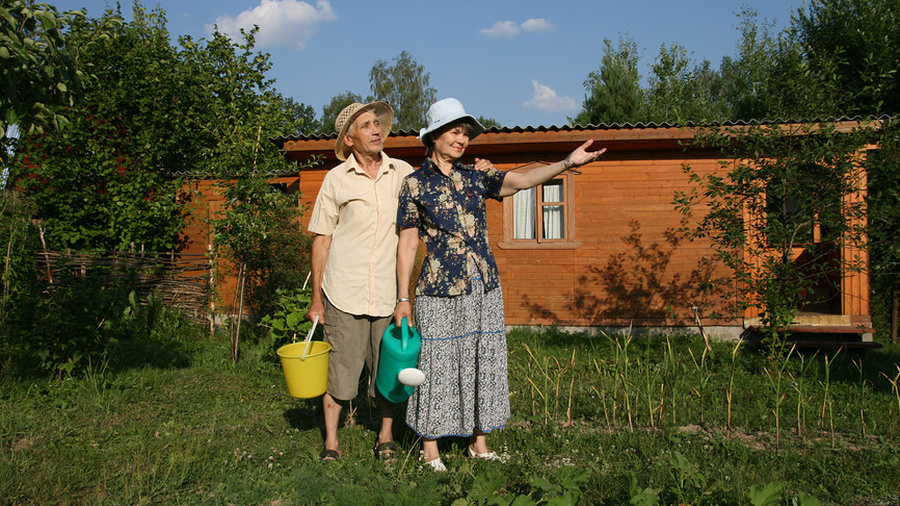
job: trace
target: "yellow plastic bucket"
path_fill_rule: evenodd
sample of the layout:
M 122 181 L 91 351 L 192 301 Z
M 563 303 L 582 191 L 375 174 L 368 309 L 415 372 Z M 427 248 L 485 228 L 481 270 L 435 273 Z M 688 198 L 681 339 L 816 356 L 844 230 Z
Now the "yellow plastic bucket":
M 288 388 L 289 394 L 293 397 L 301 399 L 313 398 L 325 394 L 327 387 L 328 365 L 329 353 L 332 345 L 321 341 L 311 341 L 305 357 L 301 358 L 307 343 L 302 341 L 283 346 L 277 350 L 277 354 L 280 358 Z

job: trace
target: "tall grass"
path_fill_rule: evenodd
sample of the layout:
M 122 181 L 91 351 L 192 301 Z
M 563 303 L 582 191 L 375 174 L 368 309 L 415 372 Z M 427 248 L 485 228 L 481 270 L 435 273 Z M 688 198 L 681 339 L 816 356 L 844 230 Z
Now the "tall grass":
M 269 341 L 248 337 L 243 362 L 230 363 L 227 337 L 151 332 L 146 339 L 123 341 L 105 361 L 90 364 L 83 374 L 62 379 L 35 377 L 0 378 L 0 504 L 628 504 L 891 504 L 900 501 L 898 433 L 900 368 L 897 348 L 887 348 L 866 356 L 794 353 L 777 363 L 740 343 L 714 343 L 710 352 L 699 337 L 637 338 L 629 335 L 591 337 L 548 329 L 542 332 L 511 331 L 508 341 L 512 418 L 507 427 L 489 436 L 488 443 L 504 457 L 504 463 L 466 460 L 466 439 L 447 438 L 439 443 L 450 473 L 437 475 L 417 463 L 418 438 L 398 421 L 395 436 L 404 458 L 388 467 L 372 457 L 379 421 L 377 408 L 364 397 L 354 402 L 354 423 L 344 423 L 340 430 L 343 459 L 324 466 L 317 461 L 322 442 L 321 401 L 290 399 Z

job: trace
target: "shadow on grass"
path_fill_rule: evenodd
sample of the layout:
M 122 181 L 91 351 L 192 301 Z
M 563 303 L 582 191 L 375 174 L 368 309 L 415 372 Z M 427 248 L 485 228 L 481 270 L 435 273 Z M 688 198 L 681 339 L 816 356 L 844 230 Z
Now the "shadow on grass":
M 312 399 L 298 400 L 293 408 L 287 410 L 283 413 L 283 417 L 290 426 L 295 429 L 304 431 L 319 428 L 324 437 L 324 423 L 321 414 L 321 397 Z
M 191 366 L 193 353 L 182 342 L 174 340 L 168 341 L 141 339 L 128 339 L 118 343 L 115 350 L 110 354 L 109 368 L 114 371 L 121 371 L 148 366 L 163 369 L 183 369 Z

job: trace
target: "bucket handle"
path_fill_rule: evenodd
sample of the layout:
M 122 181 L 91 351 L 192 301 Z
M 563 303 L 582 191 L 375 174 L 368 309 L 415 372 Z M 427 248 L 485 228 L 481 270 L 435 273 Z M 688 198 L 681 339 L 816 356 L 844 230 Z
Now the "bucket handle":
M 319 318 L 318 314 L 313 319 L 313 324 L 305 340 L 305 345 L 303 353 L 299 357 L 300 360 L 305 360 L 308 351 L 311 343 L 311 339 L 316 328 Z

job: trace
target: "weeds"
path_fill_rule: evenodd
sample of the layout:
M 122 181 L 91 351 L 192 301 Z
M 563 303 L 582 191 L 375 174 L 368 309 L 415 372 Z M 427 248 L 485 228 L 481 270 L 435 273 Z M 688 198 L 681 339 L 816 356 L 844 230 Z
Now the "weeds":
M 703 343 L 692 337 L 638 340 L 627 336 L 601 337 L 514 331 L 509 335 L 512 418 L 508 426 L 489 436 L 489 444 L 505 456 L 502 464 L 465 459 L 466 438 L 444 438 L 438 444 L 451 473 L 436 475 L 417 463 L 419 438 L 397 422 L 394 435 L 404 457 L 387 467 L 370 456 L 380 422 L 373 402 L 359 396 L 340 427 L 343 458 L 326 466 L 320 463 L 322 415 L 319 400 L 294 400 L 288 394 L 268 337 L 245 345 L 244 361 L 233 365 L 225 354 L 227 337 L 186 334 L 191 326 L 182 324 L 177 332 L 184 337 L 171 341 L 171 322 L 146 341 L 127 341 L 102 361 L 90 361 L 82 373 L 66 378 L 1 378 L 0 389 L 0 504 L 369 504 L 463 505 L 576 504 L 835 504 L 888 503 L 900 496 L 900 450 L 888 442 L 897 428 L 893 418 L 900 409 L 900 367 L 896 366 L 896 351 L 886 350 L 855 364 L 841 355 L 783 357 L 785 362 L 770 363 L 734 343 L 714 343 L 712 352 L 702 352 Z M 795 409 L 798 429 L 794 435 L 781 431 L 772 414 L 778 393 L 786 395 L 779 420 Z M 818 410 L 821 434 L 807 435 L 805 413 Z M 864 411 L 866 438 L 859 433 L 859 409 Z M 725 391 L 721 402 L 714 402 L 714 394 Z

